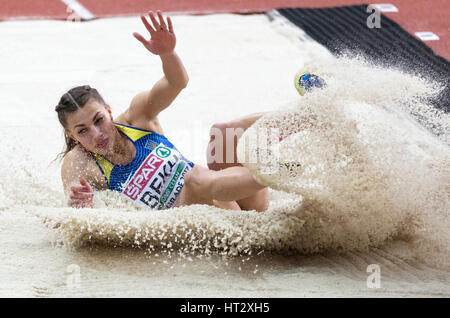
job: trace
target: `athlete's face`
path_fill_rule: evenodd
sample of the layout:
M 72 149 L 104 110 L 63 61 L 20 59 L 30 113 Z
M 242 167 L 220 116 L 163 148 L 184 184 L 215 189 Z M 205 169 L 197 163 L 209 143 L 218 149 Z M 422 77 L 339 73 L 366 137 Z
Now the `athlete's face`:
M 68 115 L 67 122 L 66 134 L 73 139 L 78 142 L 89 151 L 99 154 L 104 155 L 110 152 L 112 148 L 116 131 L 111 114 L 110 108 L 94 100 L 90 100 L 85 106 Z

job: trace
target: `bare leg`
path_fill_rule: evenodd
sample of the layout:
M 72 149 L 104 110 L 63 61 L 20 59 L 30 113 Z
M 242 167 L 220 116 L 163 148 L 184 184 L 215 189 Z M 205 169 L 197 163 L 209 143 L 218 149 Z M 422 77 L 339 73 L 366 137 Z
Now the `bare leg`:
M 223 201 L 213 200 L 213 204 L 214 206 L 222 209 L 233 210 L 242 210 L 236 201 Z
M 235 166 L 242 166 L 237 160 L 237 156 L 236 149 L 238 141 L 242 134 L 246 130 L 258 119 L 266 113 L 255 113 L 234 120 L 229 122 L 221 123 L 217 123 L 212 126 L 210 133 L 210 139 L 207 151 L 207 156 L 208 168 L 216 171 Z M 216 163 L 215 159 L 216 151 L 214 143 L 216 135 L 223 137 L 222 146 L 223 144 L 222 154 L 222 158 L 217 158 L 221 161 Z M 229 143 L 227 143 L 227 128 L 229 128 L 229 133 L 236 133 L 236 136 L 229 136 Z M 233 159 L 231 160 L 227 160 L 227 155 Z
M 243 167 L 239 162 L 238 164 L 236 149 L 238 141 L 243 132 L 247 129 L 258 119 L 266 113 L 254 113 L 229 122 L 214 124 L 211 130 L 207 153 L 207 160 L 209 169 L 217 171 L 233 167 Z M 268 206 L 268 198 L 269 194 L 267 188 L 263 188 L 255 193 L 248 197 L 237 200 L 237 202 L 242 210 L 248 210 L 265 211 Z M 221 162 L 217 162 L 213 159 L 217 157 L 214 147 L 214 143 L 216 136 L 222 137 L 222 143 L 223 147 L 222 158 L 218 158 Z M 227 128 L 229 128 L 228 133 L 235 133 L 236 135 L 227 137 Z M 228 158 L 232 158 L 232 160 L 227 160 L 227 151 L 228 153 Z M 227 143 L 227 139 L 232 141 Z
M 218 171 L 214 171 L 197 165 L 185 175 L 185 184 L 181 192 L 176 206 L 181 206 L 195 204 L 202 204 L 215 205 L 213 201 L 226 202 L 231 202 L 250 197 L 266 187 L 256 182 L 248 169 L 244 167 L 232 167 Z

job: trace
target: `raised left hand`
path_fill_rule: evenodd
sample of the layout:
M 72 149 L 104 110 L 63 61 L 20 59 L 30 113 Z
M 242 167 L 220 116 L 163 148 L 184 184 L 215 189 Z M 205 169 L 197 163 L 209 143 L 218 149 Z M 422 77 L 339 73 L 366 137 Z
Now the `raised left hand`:
M 161 12 L 158 9 L 157 14 L 160 22 L 157 21 L 153 12 L 149 10 L 149 16 L 152 22 L 153 28 L 144 16 L 141 16 L 141 19 L 144 25 L 151 35 L 150 40 L 147 41 L 143 36 L 136 32 L 133 33 L 134 37 L 138 40 L 152 53 L 156 55 L 164 55 L 172 53 L 174 50 L 176 42 L 176 37 L 174 33 L 172 22 L 170 18 L 171 17 L 167 17 L 167 25 L 164 19 Z

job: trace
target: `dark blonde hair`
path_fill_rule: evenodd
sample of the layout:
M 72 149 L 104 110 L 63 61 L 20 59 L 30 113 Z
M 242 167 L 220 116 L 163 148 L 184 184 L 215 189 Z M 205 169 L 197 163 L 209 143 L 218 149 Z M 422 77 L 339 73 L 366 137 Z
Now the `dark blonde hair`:
M 106 105 L 102 97 L 95 88 L 93 88 L 88 85 L 81 85 L 83 86 L 78 86 L 71 89 L 69 91 L 62 95 L 57 106 L 55 108 L 56 113 L 57 111 L 59 121 L 64 129 L 64 131 L 67 127 L 67 115 L 74 112 L 83 107 L 87 104 L 90 99 L 93 99 L 101 104 Z M 76 141 L 71 138 L 66 134 L 64 134 L 65 138 L 65 149 L 58 155 L 61 159 L 70 151 L 77 145 Z

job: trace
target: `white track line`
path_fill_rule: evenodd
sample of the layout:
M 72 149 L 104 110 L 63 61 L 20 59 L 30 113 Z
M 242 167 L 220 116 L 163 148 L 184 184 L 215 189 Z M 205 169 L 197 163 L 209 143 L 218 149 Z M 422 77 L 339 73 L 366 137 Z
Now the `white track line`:
M 420 39 L 423 41 L 439 40 L 440 39 L 439 36 L 432 32 L 428 32 L 429 31 L 425 32 L 415 32 L 415 35 Z
M 90 20 L 95 18 L 95 14 L 94 16 L 86 7 L 85 8 L 82 4 L 75 0 L 60 0 L 69 7 L 80 17 L 84 20 Z
M 377 9 L 382 12 L 397 12 L 399 11 L 398 8 L 391 4 L 370 4 L 371 7 L 375 7 Z

